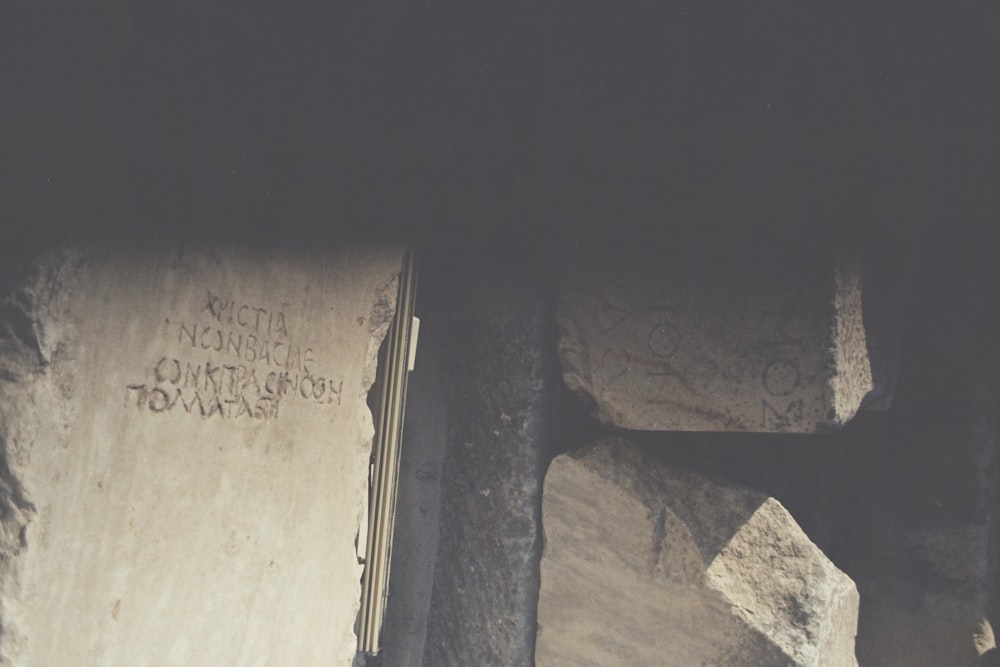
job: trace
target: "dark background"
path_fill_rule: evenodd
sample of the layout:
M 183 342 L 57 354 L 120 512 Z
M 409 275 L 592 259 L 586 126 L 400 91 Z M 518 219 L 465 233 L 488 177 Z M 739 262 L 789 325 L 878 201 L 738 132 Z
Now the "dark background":
M 517 236 L 511 246 L 565 243 L 605 229 L 671 244 L 698 230 L 774 243 L 849 241 L 899 256 L 925 251 L 995 224 L 1000 170 L 1000 6 L 995 3 L 811 3 L 393 2 L 324 3 L 285 8 L 255 3 L 5 3 L 0 12 L 0 65 L 3 129 L 0 147 L 0 223 L 8 233 L 46 239 L 53 234 L 112 235 L 155 241 L 211 238 L 236 243 L 306 242 L 326 235 L 407 233 L 434 243 L 491 244 Z

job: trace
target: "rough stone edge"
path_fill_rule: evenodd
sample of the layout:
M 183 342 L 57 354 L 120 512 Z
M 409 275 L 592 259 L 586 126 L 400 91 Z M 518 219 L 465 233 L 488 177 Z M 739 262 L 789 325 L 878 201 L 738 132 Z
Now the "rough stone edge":
M 32 444 L 39 425 L 33 409 L 36 396 L 49 377 L 51 364 L 61 347 L 61 340 L 72 327 L 67 308 L 73 280 L 83 266 L 88 248 L 64 248 L 42 253 L 26 262 L 26 269 L 13 285 L 0 285 L 0 289 L 10 288 L 10 293 L 0 297 L 0 667 L 13 667 L 24 650 L 27 636 L 19 629 L 19 620 L 5 602 L 19 596 L 21 583 L 21 566 L 27 546 L 27 528 L 37 513 L 16 462 L 22 459 Z M 364 405 L 376 378 L 379 350 L 395 315 L 400 270 L 395 270 L 377 288 L 368 320 L 369 339 L 359 397 Z M 18 413 L 33 415 L 26 424 L 13 425 L 2 406 L 18 404 Z M 357 522 L 359 526 L 367 515 L 366 498 Z M 401 269 L 403 252 L 401 248 L 385 247 L 384 252 L 398 251 Z M 369 430 L 373 433 L 373 417 L 369 411 Z M 60 322 L 60 327 L 47 326 L 49 320 Z M 358 608 L 361 586 L 359 581 Z
M 34 410 L 36 398 L 50 379 L 51 364 L 61 350 L 61 341 L 72 325 L 68 318 L 64 318 L 73 282 L 83 262 L 83 252 L 64 248 L 39 255 L 26 261 L 24 270 L 14 284 L 2 287 L 11 291 L 0 298 L 0 667 L 15 666 L 23 652 L 26 639 L 15 610 L 7 605 L 8 600 L 19 598 L 22 566 L 27 545 L 27 528 L 37 514 L 22 472 L 40 424 Z M 15 407 L 17 421 L 3 410 L 4 405 Z M 66 326 L 48 326 L 50 320 L 64 322 Z
M 859 595 L 854 581 L 836 566 L 817 545 L 811 541 L 788 510 L 775 498 L 769 496 L 732 538 L 743 537 L 746 530 L 750 532 L 780 530 L 789 542 L 809 551 L 801 555 L 809 561 L 812 584 L 818 586 L 825 583 L 831 592 L 829 604 L 817 610 L 806 608 L 802 612 L 817 612 L 821 619 L 816 626 L 824 632 L 814 635 L 802 626 L 803 633 L 775 633 L 773 628 L 798 628 L 793 624 L 783 626 L 781 609 L 774 613 L 756 605 L 758 598 L 738 600 L 726 591 L 735 583 L 753 583 L 743 579 L 744 571 L 730 544 L 724 548 L 706 570 L 706 585 L 718 594 L 737 617 L 779 652 L 787 657 L 792 665 L 822 665 L 841 667 L 857 667 L 857 659 L 832 661 L 846 650 L 854 657 L 854 639 L 857 633 Z M 832 623 L 837 616 L 852 609 L 850 627 Z M 750 489 L 745 490 L 755 494 L 760 493 Z
M 359 400 L 367 412 L 366 422 L 368 433 L 366 444 L 371 456 L 375 455 L 375 410 L 379 407 L 370 405 L 368 397 L 377 380 L 380 351 L 396 314 L 399 287 L 405 259 L 405 249 L 393 246 L 384 248 L 384 252 L 397 252 L 398 267 L 374 289 L 374 299 L 367 319 L 369 338 L 359 392 Z M 363 590 L 363 578 L 369 511 L 369 488 L 366 480 L 365 490 L 355 522 L 357 529 L 354 541 L 357 562 L 361 569 L 357 589 L 357 597 L 353 607 L 354 623 L 351 629 L 355 639 L 355 648 L 360 627 Z M 348 664 L 361 667 L 365 664 L 365 654 L 356 651 Z
M 372 306 L 368 319 L 369 341 L 362 380 L 362 400 L 367 400 L 367 394 L 376 381 L 379 350 L 390 327 L 395 314 L 400 275 L 398 271 L 375 289 L 375 301 Z
M 854 417 L 865 399 L 874 389 L 871 364 L 869 357 L 863 317 L 863 279 L 860 265 L 852 262 L 839 262 L 834 268 L 833 321 L 831 325 L 832 347 L 829 352 L 830 375 L 826 381 L 832 407 L 826 427 L 833 429 L 841 427 Z

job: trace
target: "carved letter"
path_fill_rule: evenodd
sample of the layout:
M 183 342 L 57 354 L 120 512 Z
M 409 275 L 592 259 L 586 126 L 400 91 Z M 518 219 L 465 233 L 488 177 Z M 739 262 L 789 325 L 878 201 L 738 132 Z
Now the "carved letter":
M 211 327 L 203 327 L 201 334 L 201 348 L 206 350 L 211 348 L 211 343 L 206 344 L 206 338 L 207 334 L 211 331 Z
M 275 342 L 273 348 L 273 353 L 272 357 L 274 365 L 280 367 L 284 366 L 288 356 L 286 351 L 285 361 L 278 361 L 278 351 L 280 347 L 285 347 L 285 345 L 279 342 Z
M 154 368 L 154 377 L 158 385 L 168 381 L 175 385 L 179 383 L 182 373 L 179 361 L 175 359 L 170 359 L 163 357 Z
M 169 409 L 173 405 L 165 391 L 157 387 L 152 390 L 149 394 L 149 409 L 155 412 L 162 412 Z M 159 401 L 155 400 L 159 397 Z
M 257 355 L 257 351 L 255 347 L 258 339 L 252 334 L 247 334 L 246 346 L 244 352 L 244 359 L 248 362 L 255 362 Z
M 193 386 L 197 388 L 201 370 L 201 364 L 197 365 L 193 371 L 190 361 L 186 365 L 184 387 Z
M 211 362 L 206 362 L 205 367 L 205 391 L 209 392 L 209 382 L 211 382 L 212 393 L 216 395 L 220 392 L 220 388 L 221 372 L 221 367 L 212 367 Z
M 762 425 L 767 428 L 771 423 L 780 430 L 789 428 L 792 424 L 794 419 L 796 422 L 802 420 L 804 403 L 801 399 L 790 403 L 784 412 L 780 412 L 770 403 L 766 399 L 762 399 Z
M 278 375 L 274 371 L 269 372 L 265 379 L 265 383 L 264 388 L 267 393 L 272 394 L 276 392 L 277 388 L 276 384 L 278 379 Z
M 228 336 L 227 348 L 226 350 L 227 354 L 234 352 L 236 357 L 240 358 L 242 353 L 243 339 L 242 333 L 238 335 L 235 346 L 233 342 L 233 332 L 230 332 Z
M 136 402 L 136 407 L 141 409 L 146 395 L 146 387 L 143 383 L 142 385 L 127 385 L 126 389 L 125 404 L 127 408 L 129 397 L 129 392 L 136 391 L 138 395 Z
M 185 333 L 187 335 L 190 341 L 191 347 L 195 347 L 197 326 L 193 326 L 191 330 L 187 329 L 186 325 L 182 322 L 179 327 L 178 343 L 183 342 Z

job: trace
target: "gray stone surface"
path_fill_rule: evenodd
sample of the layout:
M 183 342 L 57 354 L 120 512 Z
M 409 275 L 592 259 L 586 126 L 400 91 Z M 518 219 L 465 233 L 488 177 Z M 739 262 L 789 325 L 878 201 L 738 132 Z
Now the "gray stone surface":
M 549 430 L 546 414 L 546 397 L 555 365 L 554 352 L 545 347 L 551 340 L 547 300 L 518 280 L 507 288 L 490 283 L 488 271 L 481 271 L 476 280 L 452 287 L 461 294 L 449 293 L 448 309 L 452 314 L 444 323 L 450 333 L 443 372 L 447 391 L 447 445 L 442 466 L 440 540 L 422 664 L 435 667 L 477 665 L 533 665 L 541 539 L 540 524 L 541 489 Z
M 536 665 L 547 666 L 672 665 L 778 666 L 783 665 L 856 666 L 854 651 L 858 598 L 856 586 L 811 543 L 779 502 L 755 491 L 656 464 L 623 440 L 609 439 L 554 459 L 546 475 L 543 499 L 544 549 L 541 564 Z
M 0 540 L 0 664 L 36 667 L 55 665 L 350 665 L 355 653 L 354 625 L 361 589 L 355 543 L 365 503 L 373 422 L 365 400 L 375 374 L 376 354 L 393 312 L 401 253 L 397 250 L 211 252 L 206 250 L 134 251 L 95 247 L 41 258 L 4 293 L 0 305 L 0 496 L 3 507 Z
M 566 385 L 591 401 L 597 418 L 616 427 L 645 430 L 798 432 L 821 432 L 838 428 L 852 418 L 867 395 L 874 389 L 864 326 L 861 271 L 857 265 L 816 257 L 814 264 L 797 257 L 795 262 L 778 253 L 745 256 L 737 252 L 704 258 L 693 252 L 691 256 L 649 257 L 647 252 L 597 265 L 584 261 L 571 265 L 561 286 L 558 310 L 559 350 Z

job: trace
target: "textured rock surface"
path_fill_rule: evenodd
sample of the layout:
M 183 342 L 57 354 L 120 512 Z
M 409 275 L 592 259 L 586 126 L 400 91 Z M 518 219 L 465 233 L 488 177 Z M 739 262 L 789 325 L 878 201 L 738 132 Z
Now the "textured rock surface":
M 863 319 L 861 273 L 857 266 L 820 261 L 812 266 L 777 256 L 744 257 L 737 254 L 704 260 L 700 257 L 640 259 L 573 269 L 561 288 L 559 306 L 560 354 L 566 385 L 591 399 L 599 420 L 620 427 L 645 430 L 797 432 L 829 431 L 850 420 L 873 387 Z
M 578 452 L 562 455 L 553 461 L 546 476 L 543 497 L 544 550 L 542 555 L 536 660 L 539 666 L 676 665 L 776 666 L 781 665 L 857 665 L 853 652 L 859 598 L 854 584 L 811 543 L 780 504 L 765 495 L 654 464 L 637 449 L 619 440 L 605 440 Z
M 364 399 L 374 377 L 376 352 L 392 315 L 400 252 L 360 250 L 342 254 L 84 251 L 45 258 L 5 297 L 0 314 L 0 493 L 4 504 L 0 570 L 1 664 L 40 667 L 51 665 L 348 665 L 355 655 L 354 625 L 360 590 L 355 541 L 364 504 L 373 423 Z
M 522 286 L 499 289 L 486 285 L 453 300 L 450 307 L 459 315 L 448 320 L 448 329 L 453 333 L 444 372 L 447 389 L 447 445 L 442 466 L 440 543 L 422 664 L 435 666 L 496 665 L 529 665 L 533 663 L 541 540 L 540 523 L 541 490 L 548 433 L 545 418 L 547 388 L 555 364 L 554 353 L 545 350 L 549 332 L 546 300 L 535 295 L 526 296 Z

